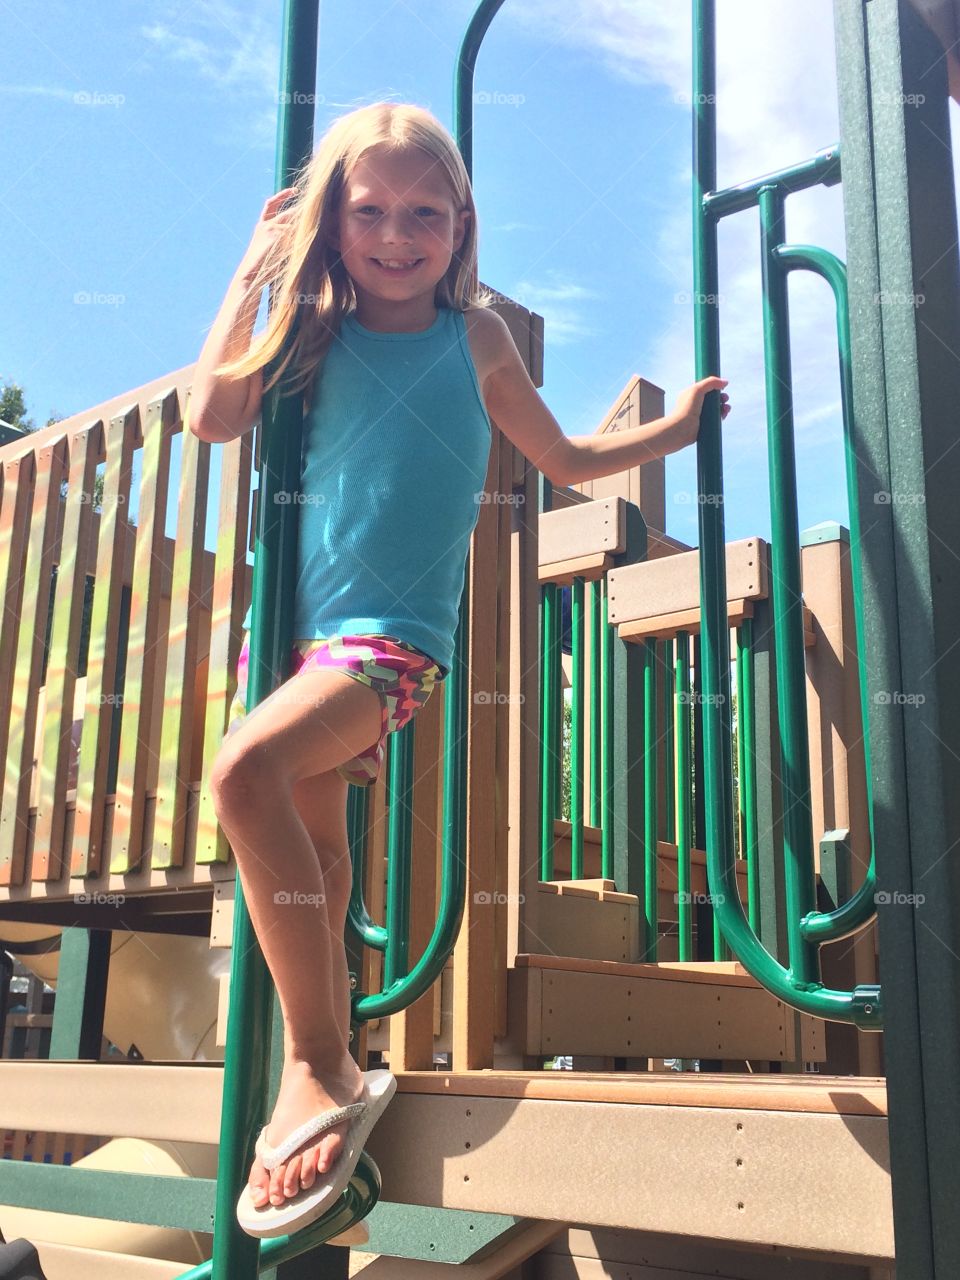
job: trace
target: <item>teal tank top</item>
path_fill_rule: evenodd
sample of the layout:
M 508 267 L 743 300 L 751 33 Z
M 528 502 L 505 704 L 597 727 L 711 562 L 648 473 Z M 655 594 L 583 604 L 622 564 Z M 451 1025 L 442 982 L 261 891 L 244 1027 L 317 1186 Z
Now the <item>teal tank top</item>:
M 478 519 L 489 458 L 491 427 L 467 339 L 462 311 L 439 307 L 435 322 L 426 331 L 382 334 L 360 325 L 352 311 L 345 316 L 318 370 L 311 407 L 303 430 L 294 638 L 311 640 L 346 634 L 391 634 L 428 654 L 446 673 L 451 669 L 470 538 Z M 250 628 L 252 606 L 242 626 Z

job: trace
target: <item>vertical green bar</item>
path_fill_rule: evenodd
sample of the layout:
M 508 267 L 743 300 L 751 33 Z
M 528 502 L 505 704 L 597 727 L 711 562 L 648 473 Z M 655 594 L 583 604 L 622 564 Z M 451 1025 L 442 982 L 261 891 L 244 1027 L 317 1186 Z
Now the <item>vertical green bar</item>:
M 571 815 L 571 879 L 583 879 L 584 806 L 583 801 L 584 789 L 583 766 L 584 750 L 584 578 L 576 576 L 572 584 L 571 607 L 572 654 L 570 811 Z
M 698 507 L 702 680 L 703 773 L 708 867 L 728 868 L 732 859 L 734 826 L 730 710 L 730 649 L 726 585 L 720 395 L 713 391 L 704 398 L 697 442 Z M 720 373 L 718 253 L 716 220 L 704 213 L 703 196 L 716 188 L 716 8 L 714 0 L 693 0 L 693 229 L 694 233 L 693 258 L 695 362 L 697 379 Z M 722 888 L 708 875 L 708 891 L 719 894 Z
M 674 797 L 672 782 L 675 775 L 674 758 L 675 751 L 674 734 L 674 666 L 670 661 L 670 655 L 676 642 L 667 638 L 664 645 L 664 657 L 660 673 L 663 687 L 664 727 L 664 802 L 665 806 L 664 821 L 664 837 L 669 842 L 675 842 L 676 827 Z
M 49 1052 L 49 1059 L 100 1059 L 112 937 L 111 931 L 72 926 L 61 931 L 55 996 Z
M 704 851 L 706 847 L 706 816 L 703 743 L 702 662 L 700 635 L 698 631 L 692 636 L 693 652 L 692 730 L 693 756 L 693 826 L 692 837 L 693 847 Z
M 658 951 L 658 828 L 657 773 L 658 754 L 657 693 L 658 644 L 656 638 L 648 638 L 644 643 L 644 794 L 645 801 L 644 824 L 644 908 L 646 924 L 646 933 L 643 959 L 656 962 Z
M 557 585 L 546 582 L 541 591 L 541 860 L 540 878 L 544 882 L 554 878 L 554 826 L 557 803 L 554 754 L 556 747 L 553 731 L 556 719 L 557 674 L 554 669 L 555 649 L 553 638 L 557 608 Z
M 741 689 L 741 701 L 739 710 L 741 750 L 741 773 L 740 780 L 745 824 L 744 831 L 746 850 L 748 890 L 748 916 L 751 928 L 759 935 L 760 919 L 757 836 L 756 764 L 754 732 L 753 618 L 746 618 L 741 626 L 742 648 L 740 655 L 742 664 Z
M 236 1201 L 247 1175 L 267 1096 L 272 984 L 251 923 L 238 873 L 236 880 L 230 992 L 213 1243 L 212 1280 L 254 1280 L 258 1272 L 260 1241 L 243 1232 L 235 1217 Z M 280 395 L 276 386 L 264 396 L 260 432 L 259 497 L 254 559 L 248 695 L 248 710 L 259 704 L 288 673 L 293 621 L 299 509 L 296 504 L 275 502 L 278 491 L 294 492 L 299 486 L 302 440 L 302 398 Z M 312 153 L 319 0 L 284 0 L 275 173 L 275 190 L 290 185 L 300 164 Z
M 743 682 L 742 628 L 736 627 L 736 688 L 737 704 L 735 725 L 737 738 L 736 745 L 737 775 L 735 789 L 736 805 L 738 817 L 737 832 L 737 854 L 740 859 L 744 856 L 745 840 L 744 832 L 745 822 L 743 787 L 743 767 L 744 763 L 742 726 Z
M 689 635 L 684 630 L 677 633 L 675 645 L 676 739 L 675 767 L 677 870 L 677 884 L 679 915 L 679 960 L 693 961 L 691 879 L 691 736 L 692 722 L 691 713 Z
M 601 719 L 602 686 L 601 681 L 603 634 L 601 602 L 602 578 L 589 583 L 590 597 L 589 622 L 591 642 L 591 656 L 589 689 L 590 699 L 590 825 L 596 827 L 600 826 L 602 797 L 601 778 L 601 760 L 602 748 Z
M 771 571 L 777 663 L 783 791 L 783 819 L 789 960 L 792 974 L 799 982 L 812 983 L 820 981 L 818 949 L 806 941 L 799 926 L 802 918 L 816 909 L 813 836 L 810 790 L 798 514 L 793 419 L 793 407 L 786 275 L 774 251 L 785 239 L 784 190 L 773 183 L 759 191 L 769 475 L 771 507 Z
M 614 791 L 613 778 L 614 740 L 613 721 L 614 709 L 613 660 L 614 628 L 609 624 L 608 609 L 608 581 L 605 576 L 602 580 L 602 619 L 600 637 L 602 656 L 603 711 L 602 718 L 602 753 L 603 787 L 601 823 L 601 842 L 602 878 L 614 879 L 613 838 L 613 801 Z
M 412 814 L 410 800 L 412 792 L 415 721 L 411 721 L 401 730 L 388 737 L 387 801 L 388 811 L 387 843 L 388 855 L 386 917 L 387 943 L 384 956 L 382 991 L 386 993 L 409 972 L 410 903 L 412 866 L 411 851 Z

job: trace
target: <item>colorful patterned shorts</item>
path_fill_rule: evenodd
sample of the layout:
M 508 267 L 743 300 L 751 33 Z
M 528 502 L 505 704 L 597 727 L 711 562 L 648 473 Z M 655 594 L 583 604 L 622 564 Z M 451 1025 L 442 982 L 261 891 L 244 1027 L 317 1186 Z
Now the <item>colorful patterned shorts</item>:
M 446 675 L 446 671 L 420 650 L 392 636 L 376 635 L 342 635 L 323 639 L 295 641 L 290 656 L 290 679 L 317 667 L 332 667 L 373 688 L 380 694 L 382 718 L 380 738 L 358 756 L 338 767 L 337 771 L 349 782 L 359 786 L 372 786 L 378 779 L 384 758 L 386 735 L 402 728 L 427 701 L 435 685 Z M 227 737 L 245 720 L 250 633 L 246 632 L 239 657 L 237 673 L 238 687 L 231 709 Z

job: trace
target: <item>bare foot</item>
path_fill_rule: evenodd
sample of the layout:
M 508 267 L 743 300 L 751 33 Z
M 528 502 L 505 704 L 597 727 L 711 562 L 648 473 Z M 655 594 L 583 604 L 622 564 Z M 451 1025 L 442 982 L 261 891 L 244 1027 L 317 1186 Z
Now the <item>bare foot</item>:
M 358 1101 L 363 1091 L 364 1083 L 363 1074 L 349 1055 L 335 1070 L 316 1069 L 306 1062 L 285 1063 L 277 1099 L 265 1137 L 268 1144 L 275 1147 L 291 1132 L 318 1113 Z M 345 1120 L 324 1132 L 308 1146 L 304 1146 L 287 1161 L 268 1173 L 259 1156 L 255 1157 L 248 1180 L 254 1204 L 260 1208 L 271 1202 L 275 1207 L 314 1183 L 317 1173 L 327 1172 L 338 1158 L 351 1121 Z

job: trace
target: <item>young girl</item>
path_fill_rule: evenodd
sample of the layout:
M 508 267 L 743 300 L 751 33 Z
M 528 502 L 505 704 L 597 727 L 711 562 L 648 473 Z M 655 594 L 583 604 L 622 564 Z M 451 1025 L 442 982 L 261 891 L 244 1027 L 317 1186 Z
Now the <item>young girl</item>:
M 389 1071 L 361 1072 L 348 1050 L 350 999 L 343 935 L 352 877 L 346 826 L 347 784 L 372 785 L 380 772 L 386 735 L 408 722 L 450 670 L 467 554 L 486 477 L 492 421 L 555 485 L 581 483 L 664 455 L 696 440 L 703 397 L 727 384 L 712 376 L 683 391 L 671 416 L 616 435 L 567 437 L 537 394 L 504 323 L 478 285 L 476 210 L 466 170 L 453 138 L 430 113 L 413 105 L 376 103 L 336 119 L 294 185 L 268 200 L 195 369 L 189 428 L 207 442 L 225 442 L 250 429 L 259 416 L 262 393 L 277 381 L 283 394 L 303 393 L 305 403 L 294 636 L 290 678 L 245 717 L 248 610 L 233 719 L 210 776 L 216 812 L 234 851 L 251 920 L 277 989 L 286 1033 L 280 1090 L 237 1209 L 242 1227 L 257 1237 L 291 1232 L 327 1211 L 348 1183 L 370 1129 L 396 1087 Z M 250 341 L 263 287 L 274 281 L 274 300 L 264 333 Z M 278 367 L 265 388 L 262 368 L 276 356 Z

